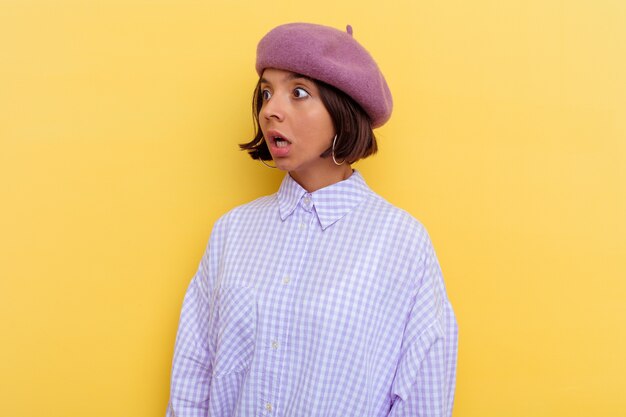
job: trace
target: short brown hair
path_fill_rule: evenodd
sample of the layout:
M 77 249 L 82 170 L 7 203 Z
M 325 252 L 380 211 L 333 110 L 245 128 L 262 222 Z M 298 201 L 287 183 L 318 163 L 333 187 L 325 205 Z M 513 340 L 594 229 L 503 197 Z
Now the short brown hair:
M 337 136 L 335 147 L 335 158 L 339 161 L 345 160 L 350 164 L 376 153 L 377 149 L 376 139 L 368 116 L 358 103 L 341 91 L 323 82 L 309 78 L 318 88 L 322 102 L 329 113 Z M 264 140 L 259 121 L 259 117 L 263 103 L 261 84 L 260 78 L 253 92 L 252 112 L 255 123 L 255 136 L 250 142 L 239 145 L 242 150 L 246 150 L 253 159 L 269 160 L 273 159 Z M 332 145 L 319 156 L 324 158 L 331 156 L 332 150 Z

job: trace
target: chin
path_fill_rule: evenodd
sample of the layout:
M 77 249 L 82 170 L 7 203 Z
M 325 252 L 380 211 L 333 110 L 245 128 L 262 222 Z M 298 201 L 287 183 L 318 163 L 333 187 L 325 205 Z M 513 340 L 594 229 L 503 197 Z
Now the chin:
M 274 160 L 274 164 L 278 170 L 289 172 L 294 168 L 286 161 L 281 161 L 280 159 L 278 160 Z

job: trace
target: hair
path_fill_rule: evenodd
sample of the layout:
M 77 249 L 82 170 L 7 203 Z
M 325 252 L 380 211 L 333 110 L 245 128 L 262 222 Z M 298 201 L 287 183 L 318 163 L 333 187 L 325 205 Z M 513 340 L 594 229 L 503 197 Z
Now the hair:
M 323 104 L 330 115 L 337 137 L 335 144 L 335 158 L 340 161 L 344 160 L 350 164 L 367 157 L 377 152 L 377 142 L 372 128 L 370 119 L 360 105 L 342 91 L 326 83 L 304 76 L 316 84 Z M 263 101 L 261 85 L 261 79 L 259 79 L 253 92 L 252 110 L 255 127 L 255 136 L 251 141 L 239 145 L 242 150 L 246 150 L 253 159 L 268 160 L 272 159 L 261 129 L 259 119 Z M 332 156 L 332 145 L 319 156 L 323 158 Z

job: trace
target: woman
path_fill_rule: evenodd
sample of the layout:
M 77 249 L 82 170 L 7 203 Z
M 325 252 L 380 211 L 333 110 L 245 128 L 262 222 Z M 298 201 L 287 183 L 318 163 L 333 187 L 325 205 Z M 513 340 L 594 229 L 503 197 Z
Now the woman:
M 350 164 L 377 151 L 373 129 L 388 121 L 392 106 L 391 93 L 373 58 L 354 39 L 349 25 L 346 32 L 318 25 L 298 23 L 279 26 L 268 33 L 258 44 L 256 69 L 260 77 L 253 100 L 258 132 L 251 142 L 241 145 L 254 159 L 272 160 L 276 168 L 287 172 L 278 192 L 234 209 L 216 222 L 207 250 L 185 296 L 175 348 L 168 416 L 451 416 L 456 368 L 457 328 L 432 245 L 421 223 L 375 194 Z

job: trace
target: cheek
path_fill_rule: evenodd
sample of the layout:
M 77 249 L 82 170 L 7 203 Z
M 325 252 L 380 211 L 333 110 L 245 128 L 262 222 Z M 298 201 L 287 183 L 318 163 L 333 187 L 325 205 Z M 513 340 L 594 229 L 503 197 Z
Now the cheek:
M 327 136 L 332 136 L 334 129 L 333 125 L 332 120 L 328 112 L 324 109 L 311 113 L 307 119 L 307 124 L 314 130 L 319 134 L 323 134 Z
M 265 136 L 265 132 L 267 128 L 267 122 L 261 119 L 259 121 L 259 126 L 262 134 Z

